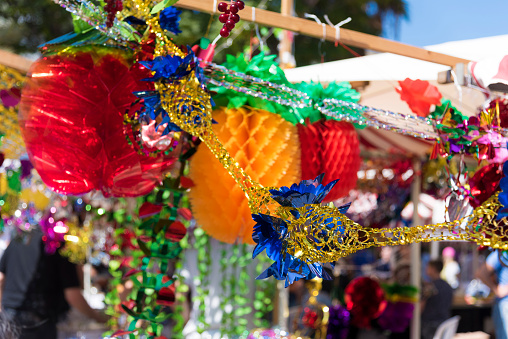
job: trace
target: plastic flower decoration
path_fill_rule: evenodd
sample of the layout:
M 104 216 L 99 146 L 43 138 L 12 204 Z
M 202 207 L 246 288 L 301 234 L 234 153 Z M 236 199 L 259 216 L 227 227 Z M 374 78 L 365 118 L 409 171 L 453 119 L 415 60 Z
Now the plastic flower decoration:
M 180 34 L 182 32 L 179 28 L 180 16 L 182 12 L 174 7 L 172 6 L 166 8 L 160 12 L 160 24 L 161 28 L 166 30 L 176 35 Z
M 143 99 L 144 106 L 143 110 L 139 113 L 139 120 L 144 121 L 148 126 L 153 122 L 160 116 L 162 117 L 161 121 L 153 127 L 158 131 L 162 126 L 162 134 L 163 136 L 167 135 L 171 132 L 178 132 L 182 130 L 175 124 L 171 122 L 169 116 L 166 111 L 162 107 L 161 103 L 160 94 L 156 91 L 146 91 L 142 92 L 133 92 L 138 98 Z
M 500 184 L 501 192 L 500 192 L 498 197 L 499 201 L 502 206 L 498 211 L 497 220 L 500 220 L 506 217 L 508 217 L 508 162 L 505 162 L 503 166 L 503 171 L 504 177 L 500 180 Z
M 145 81 L 149 81 L 154 82 L 162 79 L 170 81 L 176 81 L 190 74 L 194 70 L 196 66 L 194 53 L 190 50 L 188 55 L 183 58 L 173 55 L 158 56 L 151 61 L 140 61 L 141 64 L 150 70 L 155 72 L 152 77 L 143 79 Z
M 442 96 L 437 87 L 432 85 L 428 81 L 414 80 L 407 78 L 403 81 L 399 81 L 400 88 L 396 88 L 396 90 L 400 95 L 402 100 L 407 103 L 413 113 L 415 113 L 419 116 L 424 117 L 429 116 L 431 105 L 439 105 Z
M 293 255 L 288 252 L 290 231 L 288 224 L 284 219 L 260 213 L 258 214 L 253 214 L 253 218 L 256 223 L 253 233 L 253 239 L 257 244 L 253 252 L 253 259 L 265 250 L 267 255 L 274 263 L 256 278 L 263 279 L 273 276 L 278 280 L 285 280 L 285 287 L 302 278 L 309 279 L 317 277 L 329 280 L 331 279 L 330 275 L 324 270 L 322 263 L 308 263 L 298 258 L 297 254 Z M 315 180 L 303 180 L 298 184 L 294 184 L 290 187 L 285 187 L 270 190 L 271 197 L 282 206 L 291 208 L 290 211 L 295 218 L 299 218 L 300 214 L 296 208 L 300 208 L 310 205 L 320 204 L 336 183 L 339 180 L 334 180 L 324 187 L 321 183 L 325 174 L 321 174 Z M 345 213 L 349 207 L 350 203 L 339 208 L 340 213 Z

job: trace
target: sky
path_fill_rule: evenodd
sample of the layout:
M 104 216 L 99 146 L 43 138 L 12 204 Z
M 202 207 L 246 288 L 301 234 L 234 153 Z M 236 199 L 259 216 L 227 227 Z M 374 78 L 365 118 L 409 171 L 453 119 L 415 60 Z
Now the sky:
M 400 22 L 398 37 L 394 33 L 393 28 L 389 26 L 385 27 L 385 37 L 416 46 L 424 46 L 459 40 L 471 39 L 499 35 L 508 34 L 508 0 L 410 0 L 406 0 L 408 4 L 409 19 Z

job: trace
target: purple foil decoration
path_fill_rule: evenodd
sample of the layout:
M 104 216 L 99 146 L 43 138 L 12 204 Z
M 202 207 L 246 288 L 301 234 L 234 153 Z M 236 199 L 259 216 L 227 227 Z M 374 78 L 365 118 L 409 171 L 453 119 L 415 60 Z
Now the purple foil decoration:
M 350 312 L 344 307 L 340 305 L 336 305 L 331 307 L 329 311 L 329 320 L 326 339 L 346 339 L 348 334 L 349 325 L 350 319 Z
M 20 159 L 21 167 L 21 171 L 20 180 L 21 180 L 27 177 L 31 174 L 31 170 L 33 169 L 33 165 L 31 163 L 29 159 Z
M 14 88 L 14 87 L 9 90 L 0 90 L 0 100 L 3 106 L 7 108 L 11 107 L 15 107 L 19 103 L 21 95 L 21 91 L 17 88 Z
M 378 319 L 377 321 L 381 328 L 388 330 L 392 332 L 399 333 L 404 332 L 408 327 L 413 317 L 414 304 L 405 302 L 397 302 L 395 303 L 389 302 L 386 307 L 384 311 Z

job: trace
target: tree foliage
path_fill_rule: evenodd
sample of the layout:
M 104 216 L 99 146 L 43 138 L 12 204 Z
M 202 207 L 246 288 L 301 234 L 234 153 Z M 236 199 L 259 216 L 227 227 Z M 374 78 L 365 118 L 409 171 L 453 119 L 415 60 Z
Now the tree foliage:
M 68 13 L 50 0 L 1 0 L 0 5 L 0 46 L 19 52 L 35 52 L 39 44 L 64 34 L 72 30 L 72 18 Z M 326 13 L 334 24 L 348 17 L 353 19 L 345 28 L 376 35 L 382 34 L 383 24 L 388 20 L 395 22 L 407 16 L 406 0 L 295 0 L 295 14 L 301 17 L 306 13 L 316 14 L 323 22 L 323 17 Z M 322 42 L 318 39 L 295 35 L 295 57 L 298 66 L 320 62 L 322 58 L 326 61 L 336 60 L 351 57 L 351 53 L 340 46 L 336 46 L 331 42 Z M 181 28 L 184 33 L 174 38 L 175 43 L 191 45 L 205 35 L 212 41 L 217 35 L 221 27 L 216 14 L 210 21 L 210 15 L 186 10 L 182 13 Z M 245 53 L 250 55 L 259 53 L 258 39 L 254 25 L 241 20 L 229 38 L 219 40 L 215 62 L 222 62 L 227 54 Z M 259 31 L 261 36 L 270 36 L 266 39 L 265 52 L 277 54 L 280 30 L 260 27 Z M 264 3 L 268 10 L 280 11 L 281 0 L 247 0 L 246 4 L 254 7 Z M 358 53 L 363 54 L 364 50 L 354 49 Z

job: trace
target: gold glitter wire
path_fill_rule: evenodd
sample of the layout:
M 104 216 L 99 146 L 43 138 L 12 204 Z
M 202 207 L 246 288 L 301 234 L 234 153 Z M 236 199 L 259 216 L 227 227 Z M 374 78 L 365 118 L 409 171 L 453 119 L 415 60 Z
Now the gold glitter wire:
M 369 247 L 403 245 L 414 243 L 447 240 L 463 240 L 494 248 L 508 249 L 508 227 L 506 219 L 496 221 L 497 213 L 500 205 L 496 195 L 474 210 L 473 214 L 456 221 L 433 225 L 374 229 L 363 227 L 340 213 L 336 207 L 315 204 L 295 209 L 299 212 L 299 218 L 294 217 L 289 208 L 278 206 L 270 196 L 268 189 L 253 180 L 227 151 L 212 130 L 212 122 L 210 96 L 199 82 L 195 74 L 191 73 L 179 81 L 170 83 L 158 82 L 154 85 L 161 95 L 162 105 L 173 122 L 192 135 L 200 138 L 235 180 L 247 196 L 252 213 L 264 213 L 281 218 L 288 224 L 289 236 L 285 245 L 289 253 L 308 263 L 325 262 L 333 262 L 340 258 Z M 175 55 L 183 57 L 184 53 L 177 48 L 166 36 L 160 27 L 156 16 L 147 20 L 158 41 L 156 48 L 156 55 Z
M 0 128 L 0 133 L 4 135 L 1 140 L 1 150 L 4 154 L 6 158 L 13 159 L 19 158 L 25 151 L 24 143 L 21 134 L 19 127 L 17 107 L 5 107 L 0 102 L 0 115 L 1 119 Z M 21 89 L 24 79 L 23 75 L 14 69 L 6 66 L 0 65 L 0 89 L 8 90 L 14 87 Z
M 474 210 L 471 215 L 452 222 L 421 226 L 386 228 L 366 228 L 352 221 L 333 207 L 320 205 L 309 205 L 297 209 L 300 214 L 299 218 L 287 218 L 289 238 L 287 247 L 289 253 L 309 263 L 320 262 L 333 262 L 340 258 L 369 247 L 404 245 L 423 242 L 460 240 L 473 242 L 480 245 L 504 250 L 508 250 L 508 222 L 505 218 L 496 221 L 497 211 L 501 207 L 496 193 L 483 204 Z M 281 207 L 278 214 L 288 216 L 288 209 Z

